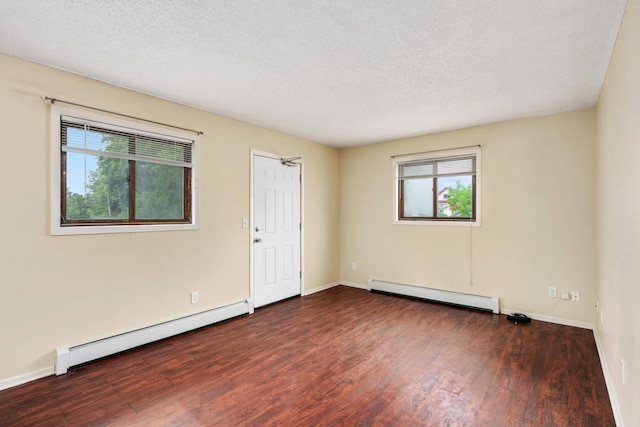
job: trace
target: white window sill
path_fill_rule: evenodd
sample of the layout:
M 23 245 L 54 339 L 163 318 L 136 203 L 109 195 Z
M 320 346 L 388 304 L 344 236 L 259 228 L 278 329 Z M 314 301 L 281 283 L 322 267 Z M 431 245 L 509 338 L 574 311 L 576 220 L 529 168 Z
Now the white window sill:
M 70 226 L 64 227 L 54 224 L 51 228 L 51 235 L 78 235 L 101 234 L 127 233 L 150 232 L 175 231 L 197 230 L 199 228 L 197 224 L 160 224 L 138 225 L 122 225 L 92 226 Z
M 481 222 L 477 219 L 475 222 L 467 221 L 443 221 L 421 220 L 394 220 L 393 223 L 395 225 L 400 225 L 423 226 L 443 226 L 466 227 L 477 227 L 481 226 Z

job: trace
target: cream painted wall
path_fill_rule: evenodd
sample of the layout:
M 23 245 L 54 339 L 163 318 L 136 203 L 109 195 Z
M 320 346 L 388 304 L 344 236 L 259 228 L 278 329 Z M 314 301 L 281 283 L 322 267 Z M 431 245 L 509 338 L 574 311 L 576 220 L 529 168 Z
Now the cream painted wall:
M 597 294 L 602 312 L 602 322 L 596 321 L 596 332 L 604 352 L 603 357 L 615 398 L 618 403 L 622 423 L 627 426 L 640 426 L 640 311 L 637 306 L 640 299 L 640 28 L 640 0 L 629 0 L 626 11 L 597 109 L 598 156 L 598 290 Z M 625 384 L 621 379 L 621 359 L 625 362 Z
M 588 325 L 592 324 L 595 299 L 595 176 L 595 111 L 590 109 L 542 117 L 514 121 L 342 150 L 340 159 L 341 249 L 340 277 L 345 281 L 362 285 L 372 278 L 476 294 L 500 297 L 502 308 Z M 476 227 L 392 225 L 392 209 L 394 184 L 391 155 L 468 146 L 482 144 L 482 226 Z M 581 291 L 580 303 L 546 297 L 548 286 L 557 286 L 558 292 Z M 357 270 L 352 270 L 352 262 L 356 262 Z
M 0 212 L 0 321 L 0 380 L 54 366 L 55 347 L 81 343 L 247 299 L 249 295 L 249 229 L 241 229 L 241 218 L 249 216 L 250 149 L 254 149 L 292 156 L 302 156 L 304 161 L 304 197 L 305 241 L 304 283 L 306 292 L 338 281 L 339 200 L 338 195 L 339 153 L 336 149 L 132 92 L 67 73 L 0 55 L 0 139 L 2 146 L 2 208 Z M 196 231 L 77 236 L 50 236 L 48 231 L 49 209 L 49 105 L 40 99 L 41 94 L 202 131 L 201 206 L 201 229 Z M 199 290 L 200 303 L 190 306 L 189 291 Z

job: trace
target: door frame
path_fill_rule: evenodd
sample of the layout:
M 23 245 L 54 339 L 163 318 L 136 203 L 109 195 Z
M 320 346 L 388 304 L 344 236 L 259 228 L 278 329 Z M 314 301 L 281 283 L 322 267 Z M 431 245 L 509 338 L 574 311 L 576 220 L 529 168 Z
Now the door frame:
M 253 243 L 255 231 L 254 204 L 254 157 L 259 156 L 278 160 L 294 157 L 276 154 L 254 149 L 250 149 L 250 202 L 249 225 L 250 229 L 248 242 L 249 246 L 249 299 L 247 300 L 250 314 L 254 314 L 255 306 L 254 302 L 255 290 L 254 265 L 254 243 Z M 300 269 L 301 273 L 300 284 L 300 294 L 304 296 L 304 279 L 305 275 L 304 270 L 304 208 L 304 162 L 301 157 L 300 159 L 293 161 L 300 165 L 300 174 L 301 178 L 300 185 L 300 221 L 301 225 L 300 234 Z

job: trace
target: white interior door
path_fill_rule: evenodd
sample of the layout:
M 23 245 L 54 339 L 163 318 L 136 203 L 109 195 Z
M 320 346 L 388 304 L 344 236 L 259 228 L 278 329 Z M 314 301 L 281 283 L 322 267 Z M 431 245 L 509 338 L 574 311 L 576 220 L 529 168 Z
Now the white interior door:
M 281 160 L 257 155 L 253 157 L 253 256 L 254 272 L 253 276 L 254 286 L 254 307 L 260 307 L 301 293 L 300 247 L 301 243 L 300 196 L 300 164 L 282 164 Z

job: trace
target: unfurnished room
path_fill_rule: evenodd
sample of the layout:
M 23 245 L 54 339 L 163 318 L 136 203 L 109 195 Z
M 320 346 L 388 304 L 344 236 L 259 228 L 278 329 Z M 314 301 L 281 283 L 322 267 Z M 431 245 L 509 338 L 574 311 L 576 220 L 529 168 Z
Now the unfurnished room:
M 640 0 L 444 1 L 294 1 L 150 0 L 95 2 L 71 0 L 0 0 L 0 101 L 3 197 L 0 227 L 0 426 L 640 426 L 640 287 Z

